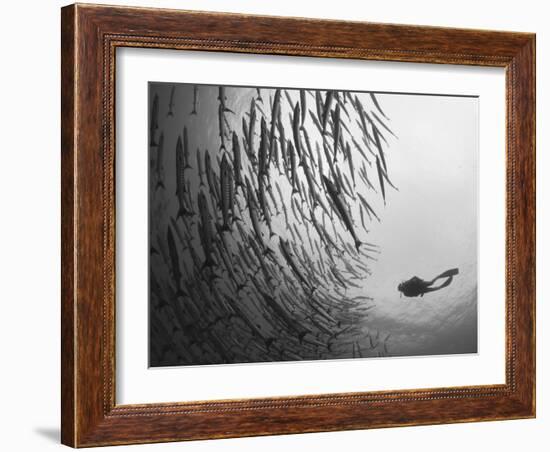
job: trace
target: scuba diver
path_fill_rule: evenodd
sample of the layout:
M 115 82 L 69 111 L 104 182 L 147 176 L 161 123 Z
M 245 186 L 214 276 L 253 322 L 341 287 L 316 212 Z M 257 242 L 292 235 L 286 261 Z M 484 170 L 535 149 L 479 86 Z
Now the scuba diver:
M 425 293 L 436 291 L 450 285 L 454 276 L 458 275 L 459 271 L 457 267 L 446 271 L 437 276 L 430 281 L 423 280 L 415 276 L 408 280 L 399 284 L 397 290 L 407 297 L 416 297 L 420 296 L 423 297 Z M 447 278 L 440 284 L 434 287 L 433 285 L 437 280 Z

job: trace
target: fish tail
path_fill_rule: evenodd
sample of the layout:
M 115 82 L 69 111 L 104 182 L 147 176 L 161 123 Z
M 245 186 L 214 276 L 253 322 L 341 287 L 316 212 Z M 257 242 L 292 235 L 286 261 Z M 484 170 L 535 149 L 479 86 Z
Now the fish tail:
M 156 185 L 156 188 L 154 189 L 158 190 L 160 188 L 165 189 L 165 186 L 162 180 L 159 180 Z
M 174 117 L 173 112 L 169 111 L 167 114 L 167 117 L 173 117 L 173 115 Z
M 188 295 L 186 292 L 181 289 L 181 287 L 178 287 L 177 291 L 176 292 L 176 297 L 184 297 Z
M 222 227 L 222 231 L 225 231 L 230 232 L 231 230 L 231 228 L 228 223 L 224 221 L 224 223 Z
M 184 166 L 184 170 L 187 169 L 192 169 L 192 168 L 188 163 Z
M 193 109 L 190 114 L 191 115 L 197 115 L 197 113 L 196 109 Z
M 360 248 L 360 247 L 363 243 L 357 239 L 355 241 L 355 246 L 357 250 L 358 252 Z

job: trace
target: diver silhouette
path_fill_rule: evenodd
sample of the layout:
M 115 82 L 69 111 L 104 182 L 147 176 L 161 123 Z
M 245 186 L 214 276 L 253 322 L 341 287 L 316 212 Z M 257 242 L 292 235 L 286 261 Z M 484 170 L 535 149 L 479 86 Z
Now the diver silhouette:
M 446 271 L 437 276 L 429 282 L 415 276 L 408 280 L 399 284 L 398 289 L 405 297 L 415 297 L 422 296 L 427 293 L 439 290 L 450 285 L 454 276 L 458 275 L 459 271 L 457 267 Z M 439 286 L 432 286 L 437 280 L 447 278 Z

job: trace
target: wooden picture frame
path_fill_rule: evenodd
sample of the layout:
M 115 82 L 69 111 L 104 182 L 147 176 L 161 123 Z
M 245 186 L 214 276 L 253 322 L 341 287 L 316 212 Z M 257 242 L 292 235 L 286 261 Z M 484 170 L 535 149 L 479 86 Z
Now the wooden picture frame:
M 62 443 L 76 447 L 328 431 L 426 424 L 529 418 L 535 417 L 535 34 L 442 28 L 167 10 L 85 5 L 76 4 L 62 8 L 62 351 Z M 115 400 L 115 147 L 115 51 L 119 46 L 321 57 L 502 67 L 506 69 L 506 381 L 503 385 L 461 387 L 200 402 L 181 402 L 141 405 L 116 405 Z

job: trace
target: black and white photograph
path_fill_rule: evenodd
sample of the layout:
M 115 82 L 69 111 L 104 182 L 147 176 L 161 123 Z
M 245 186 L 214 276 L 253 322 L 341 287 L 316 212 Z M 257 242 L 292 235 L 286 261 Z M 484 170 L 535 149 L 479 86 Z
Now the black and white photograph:
M 150 367 L 462 354 L 477 353 L 477 255 L 478 97 L 427 94 L 166 83 L 149 82 L 149 363 Z

